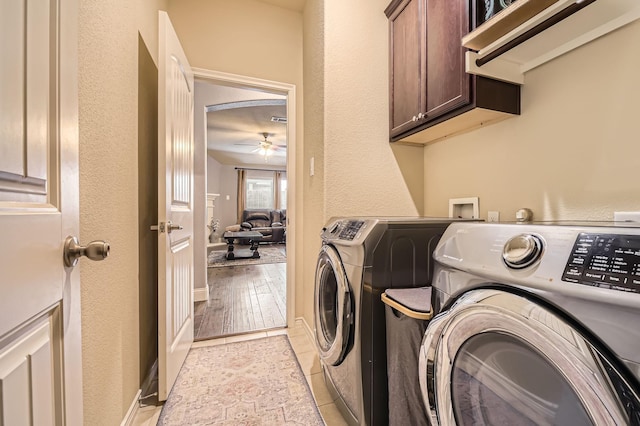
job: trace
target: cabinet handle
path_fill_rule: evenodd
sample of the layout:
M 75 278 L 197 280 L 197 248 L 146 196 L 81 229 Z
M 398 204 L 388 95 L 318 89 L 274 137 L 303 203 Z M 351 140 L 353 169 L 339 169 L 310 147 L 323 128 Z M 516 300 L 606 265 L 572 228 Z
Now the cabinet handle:
M 416 116 L 414 115 L 411 120 L 412 122 L 416 122 L 423 119 L 427 117 L 427 114 L 425 113 L 420 113 Z

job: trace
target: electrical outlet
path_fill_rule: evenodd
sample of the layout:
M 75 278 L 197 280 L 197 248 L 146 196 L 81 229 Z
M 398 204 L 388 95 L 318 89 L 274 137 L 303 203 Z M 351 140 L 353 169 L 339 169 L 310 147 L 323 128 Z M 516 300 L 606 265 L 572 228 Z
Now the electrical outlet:
M 640 222 L 640 212 L 614 212 L 614 221 L 633 222 Z
M 487 221 L 490 222 L 499 222 L 499 211 L 488 211 L 487 217 Z

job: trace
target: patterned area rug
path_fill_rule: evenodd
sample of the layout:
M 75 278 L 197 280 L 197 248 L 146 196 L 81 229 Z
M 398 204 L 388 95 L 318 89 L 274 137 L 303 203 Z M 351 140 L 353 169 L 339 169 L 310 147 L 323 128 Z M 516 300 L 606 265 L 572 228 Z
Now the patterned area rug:
M 176 382 L 162 410 L 157 424 L 170 426 L 201 425 L 324 425 L 304 376 L 287 337 L 282 335 L 236 343 L 191 349 L 179 374 Z
M 255 259 L 251 258 L 247 259 L 241 259 L 227 260 L 225 256 L 227 252 L 226 248 L 223 250 L 219 250 L 211 251 L 208 256 L 208 268 L 235 266 L 240 266 L 273 263 L 286 263 L 286 251 L 284 245 L 260 245 L 258 249 L 261 258 Z M 249 246 L 235 246 L 239 249 L 244 249 Z

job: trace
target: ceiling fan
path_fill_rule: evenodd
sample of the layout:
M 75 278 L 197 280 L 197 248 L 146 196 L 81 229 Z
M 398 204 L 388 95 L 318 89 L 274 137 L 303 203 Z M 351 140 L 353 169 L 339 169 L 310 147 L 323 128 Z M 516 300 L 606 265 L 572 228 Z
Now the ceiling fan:
M 258 142 L 258 146 L 250 152 L 256 152 L 265 157 L 271 156 L 274 152 L 286 149 L 286 145 L 279 145 L 275 144 L 268 140 L 269 133 L 264 132 L 262 133 L 264 140 Z M 255 145 L 253 142 L 251 145 Z

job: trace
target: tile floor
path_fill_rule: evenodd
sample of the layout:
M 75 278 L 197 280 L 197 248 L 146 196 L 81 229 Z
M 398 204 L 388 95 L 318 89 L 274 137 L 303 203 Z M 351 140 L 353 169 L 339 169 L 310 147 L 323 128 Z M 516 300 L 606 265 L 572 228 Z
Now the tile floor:
M 347 424 L 333 402 L 323 380 L 319 361 L 316 350 L 308 330 L 302 320 L 297 320 L 292 328 L 267 331 L 195 342 L 192 347 L 196 348 L 254 339 L 283 334 L 288 334 L 292 346 L 311 389 L 320 412 L 327 426 L 343 426 Z M 131 426 L 156 426 L 162 407 L 145 407 L 139 408 Z

